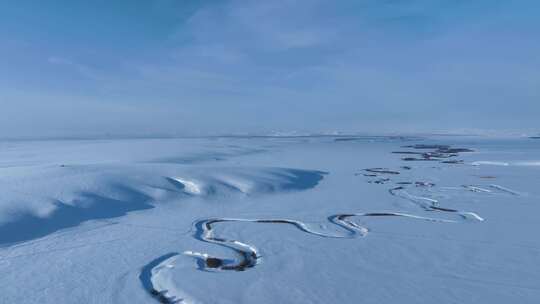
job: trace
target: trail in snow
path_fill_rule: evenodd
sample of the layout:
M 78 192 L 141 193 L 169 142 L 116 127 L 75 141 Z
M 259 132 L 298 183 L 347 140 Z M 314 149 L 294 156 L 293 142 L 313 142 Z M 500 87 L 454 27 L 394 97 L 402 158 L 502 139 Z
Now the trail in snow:
M 410 214 L 395 212 L 374 212 L 370 213 L 362 213 L 340 214 L 333 215 L 327 218 L 330 222 L 344 229 L 348 233 L 338 234 L 333 234 L 325 233 L 313 230 L 305 223 L 301 221 L 288 219 L 246 219 L 222 218 L 206 219 L 199 221 L 195 224 L 195 238 L 201 241 L 216 244 L 227 247 L 236 252 L 239 257 L 238 261 L 228 262 L 223 259 L 189 251 L 186 254 L 205 259 L 205 269 L 211 268 L 222 270 L 228 270 L 243 271 L 249 268 L 255 267 L 261 258 L 256 247 L 237 240 L 221 238 L 214 235 L 214 226 L 220 223 L 237 222 L 290 225 L 302 231 L 319 237 L 330 238 L 354 238 L 360 236 L 366 236 L 370 230 L 366 227 L 362 226 L 355 222 L 349 219 L 353 217 L 400 217 L 437 222 L 445 222 L 449 223 L 455 221 L 425 217 Z
M 455 209 L 439 206 L 439 201 L 435 199 L 413 195 L 406 191 L 404 187 L 400 186 L 389 190 L 389 193 L 393 195 L 407 200 L 419 206 L 425 210 L 430 211 L 449 212 L 457 214 L 462 218 L 468 220 L 470 219 L 480 221 L 484 221 L 484 219 L 476 213 L 467 211 L 462 211 Z
M 238 240 L 219 237 L 215 236 L 214 231 L 215 225 L 219 224 L 236 222 L 290 225 L 303 232 L 320 237 L 349 239 L 367 235 L 370 229 L 351 220 L 354 217 L 400 217 L 433 222 L 452 223 L 456 221 L 419 216 L 398 212 L 371 212 L 365 213 L 337 214 L 328 217 L 328 221 L 345 230 L 343 234 L 334 234 L 324 233 L 311 229 L 308 224 L 301 221 L 289 219 L 253 219 L 231 218 L 214 218 L 197 221 L 194 226 L 195 230 L 194 237 L 201 241 L 226 247 L 236 253 L 237 258 L 233 260 L 212 256 L 206 253 L 191 251 L 186 251 L 182 254 L 196 258 L 199 269 L 205 271 L 244 271 L 254 267 L 261 262 L 261 255 L 255 246 Z M 155 282 L 160 282 L 160 274 L 163 269 L 174 268 L 174 260 L 181 254 L 177 253 L 169 253 L 152 261 L 143 268 L 139 277 L 144 288 L 161 303 L 179 303 L 185 301 L 185 298 L 170 290 L 160 290 Z
M 407 189 L 413 186 L 416 188 L 432 188 L 436 186 L 434 183 L 421 181 L 412 182 L 412 181 L 395 182 L 395 187 L 388 190 L 391 195 L 401 198 L 413 203 L 426 211 L 450 212 L 459 215 L 461 219 L 482 221 L 485 220 L 476 213 L 467 211 L 462 211 L 444 206 L 441 206 L 437 199 L 411 194 Z M 466 148 L 454 148 L 448 145 L 430 145 L 422 144 L 420 145 L 404 146 L 404 148 L 409 148 L 417 150 L 433 150 L 420 152 L 414 151 L 395 151 L 391 153 L 396 154 L 417 155 L 421 158 L 402 158 L 403 161 L 421 160 L 434 161 L 438 161 L 444 164 L 460 164 L 464 162 L 453 158 L 459 157 L 459 153 L 468 152 L 473 152 L 473 150 Z M 368 183 L 383 184 L 392 181 L 387 177 L 380 176 L 389 172 L 396 175 L 401 173 L 398 171 L 394 171 L 384 168 L 364 169 L 374 175 L 368 177 L 378 178 L 369 180 Z M 484 189 L 479 187 L 466 185 L 462 187 L 474 192 L 491 192 L 490 190 Z M 412 170 L 410 166 L 405 170 Z M 511 190 L 504 188 L 509 191 Z
M 376 212 L 335 214 L 328 217 L 328 221 L 341 229 L 342 233 L 334 234 L 317 231 L 304 222 L 291 219 L 210 218 L 197 221 L 194 225 L 194 237 L 200 241 L 225 247 L 233 251 L 237 255 L 236 259 L 228 259 L 212 256 L 210 254 L 186 250 L 183 254 L 196 259 L 199 270 L 206 271 L 243 271 L 255 267 L 262 261 L 261 256 L 256 246 L 237 240 L 216 236 L 214 229 L 216 225 L 236 222 L 289 225 L 299 230 L 312 235 L 325 238 L 336 238 L 349 239 L 366 236 L 370 232 L 369 228 L 354 221 L 354 217 L 399 217 L 439 223 L 456 223 L 463 220 L 484 221 L 482 217 L 474 212 L 459 210 L 440 205 L 437 199 L 412 194 L 407 190 L 411 187 L 420 188 L 432 188 L 436 186 L 434 183 L 422 181 L 395 182 L 396 186 L 388 190 L 391 195 L 407 200 L 427 211 L 451 213 L 458 215 L 458 219 L 448 219 L 427 217 L 401 212 Z M 175 303 L 186 300 L 179 291 L 161 290 L 152 283 L 160 281 L 160 273 L 162 269 L 174 268 L 174 261 L 181 253 L 172 253 L 157 259 L 160 263 L 151 262 L 143 270 L 147 275 L 141 275 L 141 280 L 145 288 L 162 303 Z M 444 145 L 415 145 L 405 147 L 407 148 L 426 150 L 435 150 L 418 152 L 408 151 L 392 152 L 396 154 L 408 154 L 417 155 L 419 158 L 402 158 L 403 161 L 421 160 L 438 161 L 443 164 L 463 164 L 462 160 L 455 159 L 461 152 L 472 152 L 472 150 L 463 148 L 454 148 Z M 369 178 L 368 182 L 375 184 L 384 184 L 392 181 L 387 175 L 397 176 L 401 172 L 384 168 L 368 168 L 363 175 Z M 469 185 L 465 185 L 460 188 L 481 193 L 490 193 L 494 190 L 515 195 L 520 194 L 510 189 L 496 185 L 489 185 L 490 189 Z M 402 170 L 411 170 L 414 168 L 407 166 L 401 166 Z M 188 189 L 190 184 L 185 181 L 181 181 Z

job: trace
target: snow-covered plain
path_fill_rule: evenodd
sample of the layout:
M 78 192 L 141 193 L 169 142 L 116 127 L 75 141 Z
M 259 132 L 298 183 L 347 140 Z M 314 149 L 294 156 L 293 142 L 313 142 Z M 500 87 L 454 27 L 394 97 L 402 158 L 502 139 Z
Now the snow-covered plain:
M 168 139 L 0 141 L 0 303 L 478 303 L 540 303 L 540 165 L 540 141 L 531 139 L 492 139 L 476 137 L 352 137 L 310 136 L 302 137 L 223 137 Z

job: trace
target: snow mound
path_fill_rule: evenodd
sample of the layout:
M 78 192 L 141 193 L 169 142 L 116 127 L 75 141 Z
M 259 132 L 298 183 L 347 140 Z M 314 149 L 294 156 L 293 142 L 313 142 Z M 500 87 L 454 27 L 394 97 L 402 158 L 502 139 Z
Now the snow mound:
M 131 211 L 153 208 L 154 202 L 170 198 L 178 199 L 193 196 L 208 198 L 227 195 L 253 195 L 302 190 L 313 188 L 323 179 L 325 172 L 282 168 L 231 168 L 209 167 L 188 169 L 165 165 L 120 166 L 111 165 L 86 165 L 82 166 L 50 166 L 26 168 L 22 167 L 5 168 L 0 174 L 0 182 L 3 186 L 4 197 L 0 205 L 0 244 L 8 244 L 44 236 L 60 229 L 75 226 L 87 220 L 112 218 L 122 216 Z
M 323 178 L 326 173 L 319 171 L 312 171 L 282 168 L 249 169 L 229 168 L 230 169 L 223 168 L 217 171 L 197 173 L 186 176 L 175 176 L 167 178 L 170 182 L 179 188 L 185 193 L 190 195 L 205 196 L 224 195 L 230 193 L 239 193 L 248 195 L 279 192 L 286 191 L 296 191 L 309 189 L 315 187 Z

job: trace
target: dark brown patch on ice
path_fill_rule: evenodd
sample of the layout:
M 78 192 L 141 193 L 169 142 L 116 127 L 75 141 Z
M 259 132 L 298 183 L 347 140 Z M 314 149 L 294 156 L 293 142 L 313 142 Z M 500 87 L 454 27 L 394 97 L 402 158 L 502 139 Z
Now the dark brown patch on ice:
M 223 265 L 223 261 L 221 259 L 217 258 L 214 258 L 210 257 L 206 259 L 206 266 L 209 268 L 218 268 L 222 266 Z
M 464 161 L 462 160 L 447 160 L 445 161 L 441 161 L 441 163 L 450 164 L 464 164 Z
M 384 184 L 390 181 L 390 179 L 388 178 L 380 178 L 380 179 L 368 181 L 368 183 L 380 184 Z
M 388 168 L 367 168 L 369 169 L 364 169 L 364 171 L 371 172 L 371 173 L 384 174 L 389 174 L 396 175 L 400 174 L 400 172 L 387 169 Z
M 488 175 L 489 176 L 476 176 L 482 179 L 494 179 L 498 178 L 496 176 L 492 176 Z

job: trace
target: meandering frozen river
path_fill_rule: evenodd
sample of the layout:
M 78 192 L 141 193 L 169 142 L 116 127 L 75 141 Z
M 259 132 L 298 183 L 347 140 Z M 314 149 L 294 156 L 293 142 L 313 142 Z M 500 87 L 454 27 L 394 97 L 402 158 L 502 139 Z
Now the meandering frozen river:
M 538 303 L 540 299 L 540 238 L 536 235 L 540 225 L 540 141 L 532 139 L 499 139 L 476 137 L 362 137 L 307 136 L 303 137 L 220 137 L 167 139 L 0 141 L 0 303 L 399 303 Z

